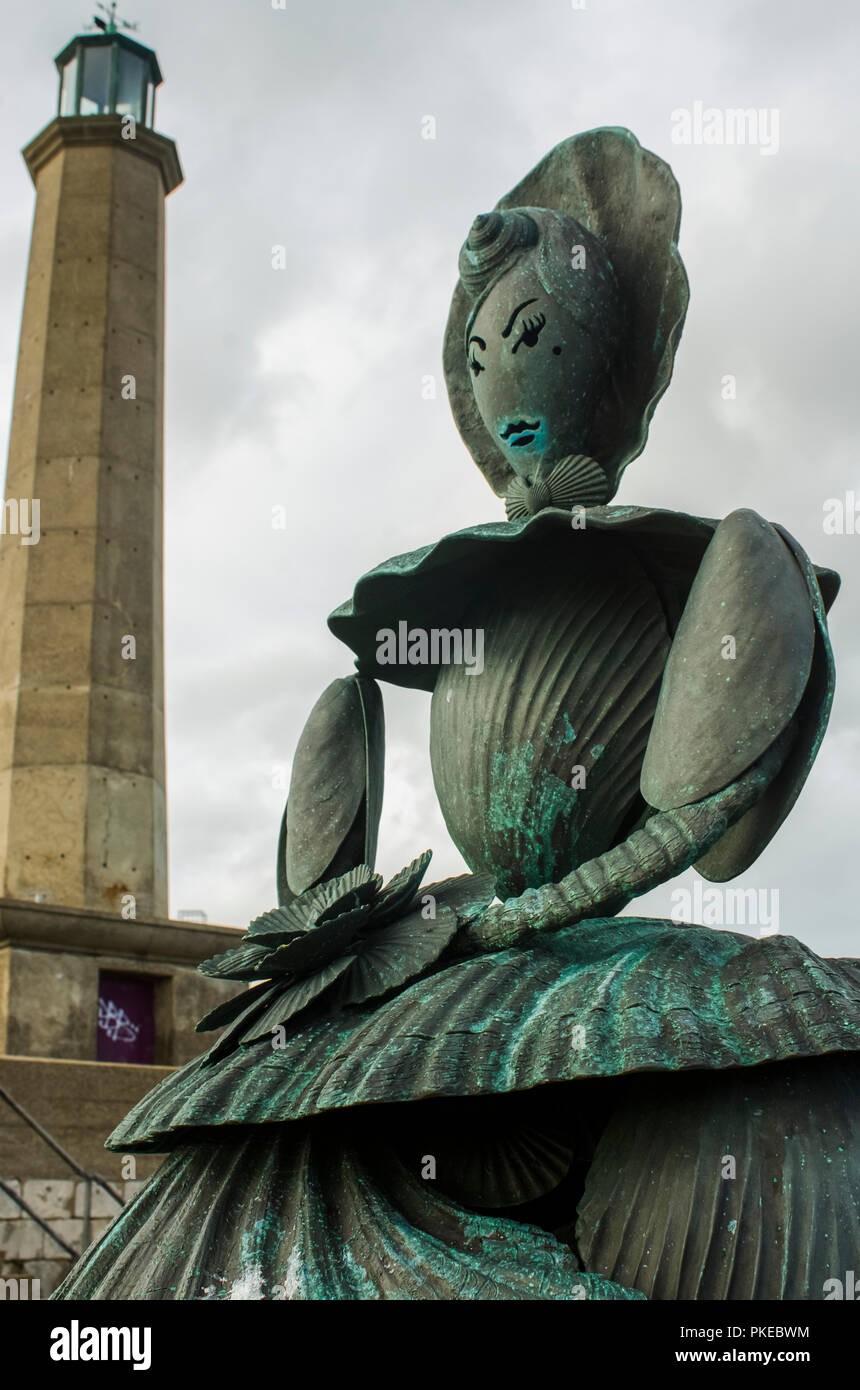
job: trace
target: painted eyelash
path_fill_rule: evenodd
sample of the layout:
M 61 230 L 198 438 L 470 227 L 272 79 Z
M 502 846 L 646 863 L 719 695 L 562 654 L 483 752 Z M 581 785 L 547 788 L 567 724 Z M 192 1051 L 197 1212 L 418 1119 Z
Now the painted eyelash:
M 524 343 L 530 348 L 536 345 L 541 332 L 546 323 L 546 317 L 542 312 L 536 316 L 523 320 L 522 333 L 512 348 L 512 354 L 516 352 L 519 346 Z

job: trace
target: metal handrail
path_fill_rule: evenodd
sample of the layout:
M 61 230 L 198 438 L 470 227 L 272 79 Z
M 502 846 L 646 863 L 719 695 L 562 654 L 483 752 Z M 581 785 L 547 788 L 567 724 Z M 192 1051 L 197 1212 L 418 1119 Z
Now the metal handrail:
M 4 1101 L 68 1164 L 78 1176 L 95 1183 L 108 1193 L 120 1206 L 124 1206 L 124 1200 L 108 1182 L 94 1173 L 89 1172 L 76 1162 L 47 1131 L 2 1087 L 0 1087 L 0 1100 Z
M 57 1235 L 47 1222 L 34 1211 L 24 1199 L 14 1192 L 4 1181 L 0 1178 L 0 1189 L 49 1235 L 59 1246 L 77 1261 L 80 1253 L 67 1244 L 61 1237 Z
M 98 1175 L 87 1171 L 54 1139 L 52 1135 L 13 1098 L 4 1088 L 0 1086 L 0 1098 L 87 1184 L 87 1208 L 84 1219 L 84 1234 L 82 1250 L 88 1248 L 90 1242 L 92 1214 L 91 1209 L 91 1189 L 93 1182 L 103 1189 L 120 1207 L 124 1206 L 124 1200 L 110 1184 Z M 75 1250 L 53 1231 L 50 1225 L 31 1208 L 28 1203 L 0 1179 L 0 1189 L 76 1261 L 81 1252 Z

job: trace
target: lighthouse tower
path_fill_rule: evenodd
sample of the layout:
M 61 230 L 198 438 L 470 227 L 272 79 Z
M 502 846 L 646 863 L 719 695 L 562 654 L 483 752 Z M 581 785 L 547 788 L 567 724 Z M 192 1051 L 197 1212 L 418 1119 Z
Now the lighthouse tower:
M 112 911 L 134 903 L 137 914 L 167 916 L 167 890 L 163 692 L 162 484 L 164 268 L 164 202 L 183 179 L 174 143 L 152 129 L 160 71 L 154 52 L 117 30 L 113 19 L 99 33 L 76 37 L 59 55 L 59 113 L 22 152 L 37 190 L 11 428 L 0 564 L 0 897 Z
M 236 988 L 197 974 L 197 963 L 234 945 L 235 929 L 168 919 L 163 698 L 163 427 L 165 200 L 183 179 L 174 142 L 154 131 L 155 97 L 162 80 L 155 54 L 121 30 L 112 4 L 94 32 L 75 37 L 58 56 L 58 113 L 22 151 L 36 194 L 12 414 L 5 498 L 0 516 L 0 1278 L 40 1279 L 45 1295 L 158 1159 L 141 1156 L 132 1173 L 103 1151 L 104 1140 L 132 1105 L 174 1066 L 190 1060 L 212 1039 L 194 1032 L 197 1020 Z M 93 1172 L 109 1180 L 110 1192 L 96 1186 Z

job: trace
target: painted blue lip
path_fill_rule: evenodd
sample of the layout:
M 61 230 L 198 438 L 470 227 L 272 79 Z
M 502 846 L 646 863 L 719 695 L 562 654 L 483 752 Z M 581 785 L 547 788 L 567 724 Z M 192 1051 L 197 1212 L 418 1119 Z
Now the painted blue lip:
M 509 422 L 499 433 L 503 442 L 511 442 L 514 436 L 530 433 L 532 438 L 538 430 L 541 423 L 540 419 L 532 421 L 523 418 Z
M 541 417 L 529 417 L 523 416 L 509 416 L 506 421 L 502 421 L 498 434 L 502 447 L 507 450 L 541 450 L 545 441 L 546 429 L 545 423 Z

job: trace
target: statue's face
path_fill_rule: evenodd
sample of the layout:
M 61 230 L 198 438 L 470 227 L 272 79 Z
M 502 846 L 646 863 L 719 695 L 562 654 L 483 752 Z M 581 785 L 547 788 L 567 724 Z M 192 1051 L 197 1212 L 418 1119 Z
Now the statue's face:
M 538 277 L 534 252 L 528 252 L 498 280 L 482 304 L 471 328 L 467 352 L 474 397 L 483 423 L 518 475 L 530 478 L 547 471 L 565 455 L 583 452 L 596 405 L 595 392 L 602 374 L 588 337 L 574 318 L 573 307 L 550 295 Z

